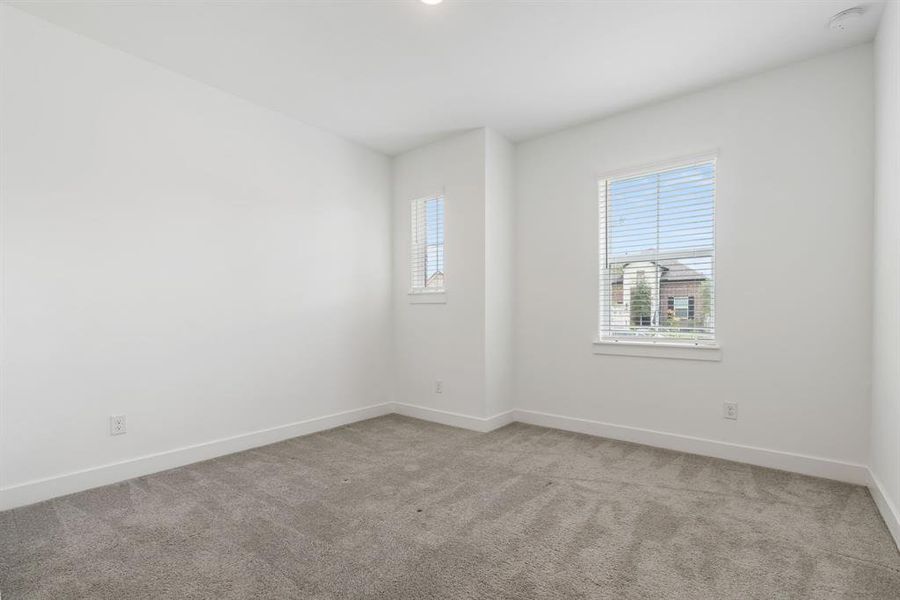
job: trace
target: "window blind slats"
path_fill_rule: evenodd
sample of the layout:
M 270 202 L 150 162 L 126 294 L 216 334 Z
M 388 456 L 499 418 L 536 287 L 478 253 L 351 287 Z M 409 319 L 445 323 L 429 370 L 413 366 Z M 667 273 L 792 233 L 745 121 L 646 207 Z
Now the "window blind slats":
M 414 200 L 411 204 L 411 247 L 410 252 L 411 292 L 440 292 L 444 290 L 444 200 L 441 195 Z
M 637 215 L 651 211 L 655 213 L 658 210 L 666 210 L 670 207 L 676 207 L 679 211 L 691 207 L 698 206 L 707 208 L 706 200 L 709 194 L 715 188 L 710 188 L 705 190 L 700 190 L 695 193 L 681 195 L 678 197 L 668 197 L 657 202 L 656 197 L 636 203 L 631 206 L 616 206 L 616 213 L 611 213 L 611 218 L 619 218 L 621 213 L 630 215 Z
M 647 189 L 662 190 L 677 188 L 689 187 L 697 182 L 713 182 L 713 178 L 706 172 L 699 172 L 688 173 L 675 177 L 667 177 L 664 173 L 660 173 L 647 176 L 639 176 L 629 179 L 620 179 L 616 180 L 618 188 L 623 192 L 631 194 L 635 194 Z
M 608 339 L 639 339 L 708 343 L 715 340 L 715 237 L 714 224 L 716 177 L 714 159 L 618 178 L 600 181 L 600 246 L 601 258 L 600 281 L 600 337 Z
M 638 223 L 663 223 L 667 221 L 675 221 L 690 218 L 696 219 L 703 215 L 709 215 L 709 209 L 706 205 L 683 205 L 678 207 L 677 213 L 655 207 L 642 211 L 636 211 L 626 215 L 614 214 L 610 215 L 609 221 L 613 224 L 617 224 L 622 225 L 625 220 Z
M 703 193 L 709 191 L 715 184 L 711 181 L 699 181 L 697 182 L 692 182 L 688 185 L 678 187 L 674 186 L 670 186 L 663 188 L 654 186 L 643 188 L 637 193 L 631 195 L 627 202 L 623 203 L 625 207 L 647 201 L 655 201 L 658 196 L 667 199 L 675 199 Z M 621 189 L 620 192 L 624 193 Z

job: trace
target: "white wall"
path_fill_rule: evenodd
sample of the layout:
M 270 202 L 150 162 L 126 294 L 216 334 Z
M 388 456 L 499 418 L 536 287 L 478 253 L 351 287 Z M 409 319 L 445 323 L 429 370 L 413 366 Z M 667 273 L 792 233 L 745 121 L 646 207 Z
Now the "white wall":
M 893 513 L 893 520 L 886 514 L 886 521 L 893 525 L 895 538 L 900 541 L 900 434 L 900 7 L 895 1 L 886 4 L 875 46 L 876 84 L 876 183 L 875 192 L 873 348 L 872 441 L 871 469 L 889 506 L 887 510 Z
M 485 130 L 478 129 L 431 144 L 396 157 L 393 170 L 394 211 L 393 268 L 393 318 L 395 351 L 394 374 L 394 401 L 428 408 L 481 417 L 484 409 L 485 385 L 485 260 Z M 442 191 L 445 199 L 445 270 L 446 304 L 412 304 L 408 294 L 410 287 L 409 249 L 410 239 L 410 201 Z M 440 394 L 433 393 L 435 379 L 443 380 L 445 390 Z
M 513 298 L 513 146 L 499 134 L 485 127 L 433 143 L 394 158 L 394 373 L 395 377 L 394 400 L 429 412 L 401 407 L 401 412 L 463 426 L 488 429 L 504 419 L 490 419 L 513 408 L 512 302 Z M 409 255 L 410 233 L 410 203 L 415 199 L 442 191 L 445 199 L 445 303 L 411 303 Z M 443 381 L 443 393 L 434 393 L 435 380 Z
M 488 129 L 485 136 L 485 164 L 486 182 L 485 215 L 485 321 L 486 384 L 485 417 L 496 415 L 513 409 L 513 342 L 514 266 L 513 248 L 514 226 L 514 147 L 508 141 L 495 131 Z
M 519 144 L 516 155 L 516 351 L 516 399 L 519 408 L 864 465 L 868 457 L 869 400 L 873 136 L 872 48 L 868 44 Z M 597 179 L 603 173 L 706 152 L 718 149 L 718 330 L 724 355 L 720 363 L 591 354 L 597 327 L 598 264 Z M 740 402 L 739 421 L 722 420 L 722 401 Z
M 2 7 L 2 133 L 3 371 L 0 428 L 0 484 L 4 487 L 388 401 L 390 326 L 390 164 L 386 157 L 48 24 L 9 7 Z M 128 434 L 110 438 L 107 417 L 127 414 Z
M 0 489 L 391 400 L 486 421 L 511 407 L 855 463 L 868 462 L 871 419 L 873 467 L 895 504 L 900 496 L 900 437 L 897 368 L 900 352 L 897 182 L 883 165 L 897 160 L 896 136 L 880 135 L 878 225 L 876 232 L 875 412 L 869 413 L 872 198 L 873 71 L 870 45 L 855 48 L 520 144 L 516 149 L 489 128 L 471 131 L 404 154 L 393 161 L 350 143 L 42 22 L 3 6 L 0 175 L 3 258 L 3 374 L 0 395 Z M 593 355 L 590 348 L 597 326 L 597 176 L 602 173 L 715 149 L 719 151 L 718 327 L 725 357 L 720 363 Z M 409 201 L 442 190 L 446 203 L 446 304 L 409 303 Z M 878 42 L 880 132 L 897 131 L 897 10 L 890 6 Z M 127 414 L 129 434 L 108 437 L 107 416 Z M 720 419 L 724 399 L 741 403 L 738 422 Z M 434 394 L 434 379 L 443 379 L 444 393 Z

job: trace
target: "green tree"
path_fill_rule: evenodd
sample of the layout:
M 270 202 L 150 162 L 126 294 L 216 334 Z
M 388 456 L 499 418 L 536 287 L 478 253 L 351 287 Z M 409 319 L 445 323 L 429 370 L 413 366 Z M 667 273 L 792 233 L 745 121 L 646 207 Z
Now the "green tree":
M 702 282 L 700 289 L 700 307 L 699 314 L 694 315 L 697 326 L 706 326 L 711 313 L 712 304 L 711 291 L 711 285 L 708 279 Z
M 651 288 L 640 278 L 632 288 L 630 295 L 630 314 L 631 324 L 638 326 L 651 324 L 652 308 Z

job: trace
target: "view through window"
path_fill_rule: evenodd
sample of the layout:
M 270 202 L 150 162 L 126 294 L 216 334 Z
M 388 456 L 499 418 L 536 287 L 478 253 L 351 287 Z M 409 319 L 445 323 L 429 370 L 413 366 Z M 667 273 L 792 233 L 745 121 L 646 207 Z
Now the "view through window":
M 716 166 L 714 158 L 600 181 L 600 337 L 604 340 L 660 341 L 706 344 L 715 342 L 715 208 Z
M 411 292 L 444 292 L 444 198 L 439 196 L 413 200 L 411 208 L 412 239 L 411 250 Z

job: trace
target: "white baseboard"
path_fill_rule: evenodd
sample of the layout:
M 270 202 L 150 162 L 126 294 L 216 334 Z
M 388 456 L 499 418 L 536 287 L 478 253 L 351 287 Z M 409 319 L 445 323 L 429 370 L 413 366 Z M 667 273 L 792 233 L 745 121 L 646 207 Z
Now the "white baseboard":
M 0 489 L 0 511 L 38 502 L 52 498 L 133 478 L 273 443 L 287 439 L 333 428 L 363 420 L 393 413 L 393 403 L 387 402 L 248 433 L 100 466 L 52 477 L 31 481 Z
M 869 484 L 869 472 L 866 466 L 818 457 L 779 451 L 633 427 L 525 410 L 515 409 L 513 417 L 515 421 L 581 433 L 728 460 L 846 482 L 864 486 Z
M 869 476 L 870 480 L 868 486 L 873 499 L 895 542 L 898 548 L 900 548 L 900 511 L 886 493 L 878 477 L 869 468 Z
M 513 422 L 513 412 L 512 410 L 489 417 L 476 417 L 463 414 L 424 407 L 410 404 L 393 402 L 394 412 L 401 415 L 480 432 L 488 432 Z
M 900 523 L 897 509 L 885 496 L 879 483 L 866 466 L 822 458 L 601 422 L 534 411 L 515 409 L 489 417 L 478 417 L 403 403 L 387 402 L 267 429 L 100 466 L 48 478 L 28 482 L 0 489 L 0 511 L 189 464 L 392 413 L 480 432 L 489 432 L 515 421 L 740 462 L 868 486 L 895 539 L 900 540 Z

